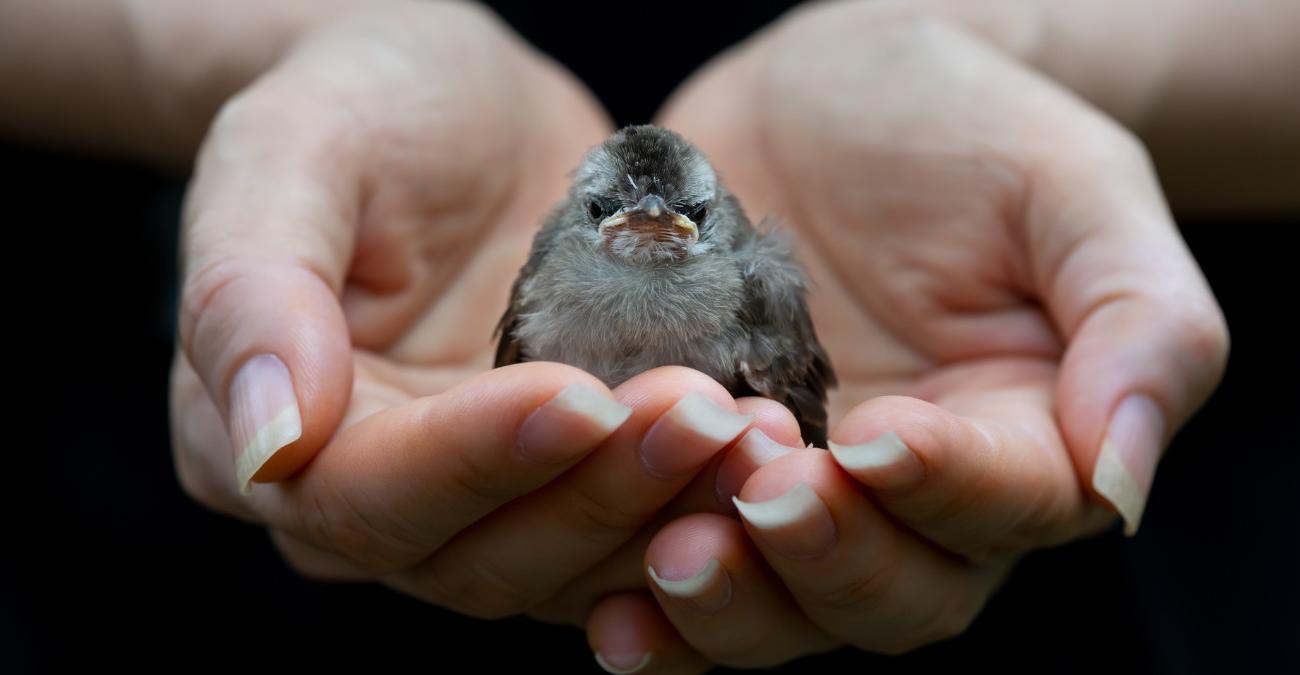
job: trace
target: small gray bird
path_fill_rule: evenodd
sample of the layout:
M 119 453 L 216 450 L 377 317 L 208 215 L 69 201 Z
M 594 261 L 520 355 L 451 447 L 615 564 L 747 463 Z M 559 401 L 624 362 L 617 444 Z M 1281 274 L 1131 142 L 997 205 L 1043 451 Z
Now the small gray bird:
M 566 200 L 549 215 L 534 240 L 531 253 L 513 286 L 510 302 L 498 326 L 497 366 L 532 360 L 563 362 L 586 370 L 613 387 L 645 370 L 675 363 L 712 376 L 735 396 L 760 395 L 785 404 L 797 416 L 804 441 L 826 448 L 826 388 L 836 383 L 828 356 L 816 337 L 805 300 L 806 282 L 788 239 L 777 231 L 757 232 L 699 150 L 668 129 L 648 125 L 624 127 L 587 154 Z

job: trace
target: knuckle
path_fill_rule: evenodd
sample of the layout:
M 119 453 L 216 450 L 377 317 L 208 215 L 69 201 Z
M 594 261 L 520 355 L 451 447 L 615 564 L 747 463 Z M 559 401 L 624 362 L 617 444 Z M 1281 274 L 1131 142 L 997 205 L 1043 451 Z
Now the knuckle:
M 731 668 L 743 669 L 772 667 L 780 664 L 779 658 L 774 658 L 768 646 L 782 642 L 780 636 L 773 635 L 771 630 L 746 631 L 743 635 L 729 634 L 723 639 L 715 639 L 711 645 L 700 644 L 696 646 L 711 662 Z
M 849 579 L 812 592 L 812 600 L 832 610 L 853 610 L 876 605 L 885 598 L 893 586 L 898 574 L 898 566 L 892 563 L 893 556 L 883 557 L 883 561 L 862 573 L 857 574 Z
M 963 634 L 967 631 L 982 607 L 976 593 L 969 589 L 953 594 L 948 601 L 937 604 L 934 611 L 928 618 L 916 644 L 918 646 L 953 638 Z
M 483 512 L 493 509 L 517 496 L 508 483 L 502 480 L 499 473 L 478 462 L 479 455 L 475 453 L 456 452 L 447 454 L 449 462 L 443 474 L 463 501 L 462 506 L 468 510 Z
M 379 576 L 404 569 L 425 556 L 424 548 L 418 538 L 405 533 L 400 528 L 379 526 L 367 512 L 341 491 L 320 488 L 309 491 L 300 502 L 299 520 L 309 541 L 339 554 L 368 574 Z
M 1136 134 L 1107 116 L 1090 110 L 1076 108 L 1073 114 L 1054 118 L 1057 131 L 1066 137 L 1071 151 L 1065 162 L 1067 166 L 1094 172 L 1099 171 L 1110 172 L 1121 171 L 1128 175 L 1155 178 L 1154 164 L 1148 148 Z M 1036 155 L 1049 166 L 1061 163 L 1062 159 L 1054 155 Z
M 435 603 L 464 614 L 482 619 L 499 619 L 523 613 L 537 605 L 542 599 L 536 587 L 512 581 L 508 575 L 493 568 L 490 562 L 472 562 L 465 560 L 452 550 L 434 559 L 425 571 L 422 582 Z
M 1106 129 L 1106 134 L 1113 152 L 1122 158 L 1139 165 L 1154 169 L 1154 164 L 1149 149 L 1135 133 L 1122 125 L 1103 117 Z
M 280 536 L 272 536 L 272 542 L 286 565 L 296 574 L 309 580 L 321 582 L 331 582 L 354 579 L 357 575 L 350 575 L 339 572 L 331 562 L 320 559 L 319 555 L 301 549 L 290 544 Z
M 1026 550 L 1063 543 L 1078 537 L 1080 514 L 1083 504 L 1077 492 L 1065 488 L 1058 482 L 1044 480 L 1040 484 L 1026 486 L 1023 497 L 1019 499 L 1016 509 L 1020 517 L 1011 521 L 1003 536 L 990 538 L 976 537 L 973 548 L 961 551 L 967 559 L 977 564 L 990 563 Z
M 229 152 L 266 144 L 268 140 L 288 137 L 302 138 L 313 130 L 329 131 L 328 127 L 333 117 L 322 116 L 305 125 L 292 114 L 292 105 L 302 102 L 284 89 L 274 76 L 257 81 L 224 101 L 215 114 L 209 129 L 209 137 L 214 140 L 205 143 L 204 151 L 223 155 Z M 325 134 L 313 134 L 323 140 Z
M 966 584 L 943 595 L 932 595 L 931 598 L 943 598 L 937 601 L 917 603 L 910 607 L 909 618 L 895 634 L 880 644 L 871 646 L 873 650 L 892 655 L 900 655 L 931 644 L 956 637 L 966 632 L 982 608 L 990 589 L 980 584 Z
M 229 97 L 220 105 L 211 122 L 211 130 L 215 133 L 220 133 L 239 128 L 251 117 L 257 117 L 257 105 L 258 98 L 253 89 L 246 89 Z
M 181 292 L 179 315 L 179 329 L 181 341 L 187 354 L 193 362 L 194 338 L 198 331 L 199 324 L 216 302 L 223 292 L 242 276 L 241 266 L 231 259 L 221 259 L 209 263 L 201 267 L 187 277 Z
M 635 532 L 646 520 L 645 514 L 625 510 L 594 495 L 581 485 L 575 485 L 569 495 L 568 510 L 575 535 L 599 546 L 608 546 L 622 543 L 630 533 Z
M 1212 365 L 1216 371 L 1221 370 L 1226 361 L 1229 348 L 1229 336 L 1226 322 L 1221 312 L 1211 302 L 1190 307 L 1183 313 L 1178 330 L 1186 350 L 1194 357 Z
M 319 567 L 310 563 L 302 554 L 287 547 L 277 540 L 273 540 L 275 548 L 288 568 L 297 575 L 312 581 L 325 582 L 334 580 L 322 573 Z

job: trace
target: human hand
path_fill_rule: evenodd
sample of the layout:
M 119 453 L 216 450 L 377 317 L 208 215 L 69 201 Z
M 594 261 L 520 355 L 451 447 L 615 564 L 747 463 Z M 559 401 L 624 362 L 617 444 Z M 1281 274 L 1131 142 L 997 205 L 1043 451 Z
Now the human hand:
M 186 205 L 181 340 L 173 371 L 172 410 L 176 467 L 187 492 L 210 507 L 267 526 L 290 565 L 313 577 L 376 578 L 413 595 L 476 616 L 512 615 L 546 599 L 624 542 L 748 424 L 727 392 L 702 376 L 675 368 L 648 373 L 612 391 L 577 368 L 538 363 L 491 371 L 492 329 L 542 214 L 564 193 L 567 173 L 609 127 L 585 92 L 478 9 L 460 4 L 393 3 L 340 16 L 302 39 L 279 64 L 223 108 L 205 143 Z M 637 453 L 672 445 L 677 462 L 650 476 Z M 261 484 L 241 498 L 237 490 L 251 479 Z
M 1226 358 L 1227 336 L 1221 313 L 1172 223 L 1142 147 L 1131 135 L 1063 90 L 954 29 L 922 20 L 880 21 L 873 2 L 802 9 L 694 77 L 667 106 L 662 121 L 702 147 L 752 214 L 779 213 L 789 220 L 815 284 L 813 315 L 842 382 L 831 400 L 833 453 L 788 449 L 759 468 L 744 485 L 745 525 L 710 513 L 686 517 L 666 527 L 650 545 L 645 562 L 664 578 L 682 580 L 720 562 L 693 585 L 651 585 L 663 615 L 646 596 L 615 595 L 593 611 L 588 638 L 601 653 L 655 654 L 645 672 L 699 669 L 707 661 L 739 666 L 769 665 L 845 643 L 873 651 L 903 651 L 963 631 L 1022 552 L 1096 533 L 1114 518 L 1106 503 L 1136 529 L 1162 447 L 1218 384 Z M 729 601 L 700 608 L 701 596 Z M 777 576 L 753 562 L 760 553 Z

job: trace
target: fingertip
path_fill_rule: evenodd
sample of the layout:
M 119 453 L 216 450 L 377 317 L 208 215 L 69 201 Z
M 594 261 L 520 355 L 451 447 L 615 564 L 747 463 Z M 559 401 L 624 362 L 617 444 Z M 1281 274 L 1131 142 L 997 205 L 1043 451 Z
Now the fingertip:
M 741 501 L 751 504 L 768 501 L 784 496 L 796 487 L 807 486 L 818 492 L 827 489 L 837 489 L 839 484 L 846 482 L 840 469 L 825 450 L 813 448 L 795 450 L 776 459 L 757 469 L 745 483 L 737 497 Z
M 418 424 L 435 438 L 444 435 L 448 425 L 470 425 L 477 428 L 487 446 L 516 449 L 523 459 L 538 464 L 553 464 L 571 461 L 578 455 L 594 448 L 618 429 L 632 414 L 631 408 L 617 401 L 608 387 L 589 373 L 567 365 L 548 362 L 527 362 L 494 369 L 477 375 L 442 393 L 422 400 L 427 413 Z
M 647 400 L 669 398 L 676 400 L 691 393 L 696 393 L 725 409 L 731 411 L 739 411 L 736 401 L 726 389 L 714 379 L 699 371 L 681 366 L 664 366 L 638 374 L 616 387 L 615 392 L 620 401 L 635 408 Z
M 833 430 L 829 448 L 837 463 L 861 483 L 878 490 L 905 491 L 921 486 L 928 474 L 942 472 L 948 464 L 949 453 L 962 451 L 972 454 L 988 441 L 975 425 L 936 405 L 919 399 L 901 396 L 882 396 L 857 405 Z
M 777 459 L 802 448 L 798 446 L 791 447 L 775 441 L 757 425 L 748 431 L 719 464 L 715 478 L 715 490 L 720 501 L 730 506 L 732 498 L 739 494 L 742 487 L 752 474 L 761 467 Z
M 291 476 L 307 464 L 335 432 L 347 408 L 353 382 L 352 355 L 347 328 L 332 292 L 320 278 L 305 271 L 267 268 L 238 275 L 213 292 L 194 318 L 185 354 L 214 401 L 219 402 L 230 439 L 238 486 L 247 495 L 250 482 L 275 482 Z
M 661 528 L 654 536 L 645 551 L 645 565 L 653 568 L 664 578 L 679 579 L 691 576 L 706 566 L 710 560 L 718 560 L 725 565 L 744 555 L 743 539 L 745 530 L 735 519 L 723 515 L 710 513 L 694 513 L 676 519 Z
M 1090 483 L 1093 490 L 1121 516 L 1125 524 L 1124 533 L 1130 537 L 1136 534 L 1143 514 L 1166 430 L 1165 415 L 1158 405 L 1148 396 L 1141 394 L 1130 394 L 1117 407 L 1112 416 L 1095 465 Z
M 753 415 L 754 421 L 753 426 L 762 430 L 765 435 L 777 443 L 787 446 L 798 448 L 804 447 L 798 422 L 793 413 L 782 404 L 774 400 L 755 396 L 748 396 L 735 399 L 738 410 L 743 414 Z
M 588 644 L 598 665 L 607 672 L 623 675 L 633 673 L 702 673 L 709 669 L 708 662 L 689 647 L 669 621 L 652 597 L 646 592 L 612 594 L 600 601 L 592 610 L 586 623 Z
M 581 382 L 574 382 L 566 386 L 526 417 L 518 429 L 516 444 L 519 451 L 526 459 L 544 464 L 565 462 L 571 459 L 575 448 L 592 447 L 612 434 L 631 416 L 633 409 L 619 403 L 607 392 L 600 392 Z

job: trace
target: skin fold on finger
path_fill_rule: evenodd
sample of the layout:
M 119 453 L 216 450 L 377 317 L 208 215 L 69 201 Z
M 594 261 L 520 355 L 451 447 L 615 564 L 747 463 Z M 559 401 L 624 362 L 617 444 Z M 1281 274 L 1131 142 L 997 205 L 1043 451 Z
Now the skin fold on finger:
M 602 383 L 582 371 L 558 364 L 530 363 L 485 372 L 443 393 L 376 413 L 341 432 L 299 476 L 279 484 L 255 487 L 249 501 L 269 525 L 341 554 L 372 574 L 383 574 L 411 566 L 485 514 L 555 478 L 600 444 L 631 412 L 616 402 Z
M 757 470 L 745 485 L 738 504 L 749 535 L 808 617 L 826 633 L 866 650 L 899 653 L 962 633 L 1012 565 L 1010 560 L 975 566 L 945 552 L 897 526 L 876 509 L 858 485 L 825 451 L 805 450 L 786 455 Z
M 828 650 L 839 644 L 809 621 L 751 543 L 742 525 L 732 518 L 714 514 L 695 514 L 678 519 L 660 530 L 645 553 L 646 572 L 650 587 L 663 611 L 686 641 L 696 650 L 715 663 L 735 667 L 770 667 L 804 655 Z
M 444 594 L 448 588 L 466 589 L 462 594 L 477 604 L 467 610 L 481 616 L 501 616 L 526 611 L 546 599 L 622 546 L 680 492 L 705 465 L 742 435 L 753 419 L 737 412 L 733 399 L 719 384 L 701 373 L 686 368 L 668 367 L 645 372 L 615 389 L 616 399 L 634 410 L 628 421 L 580 464 L 550 484 L 503 507 L 457 537 L 418 566 L 391 577 L 389 583 L 420 598 Z M 649 466 L 646 455 L 653 449 L 667 454 L 656 461 L 675 468 L 673 475 Z
M 664 616 L 653 598 L 646 591 L 615 594 L 603 599 L 593 609 L 586 621 L 587 640 L 601 668 L 610 673 L 621 674 L 641 673 L 659 675 L 693 675 L 706 672 L 713 667 L 707 660 L 690 648 Z
M 582 625 L 594 602 L 608 593 L 643 589 L 645 585 L 643 558 L 652 539 L 664 525 L 681 516 L 694 513 L 736 514 L 729 494 L 721 495 L 722 472 L 727 470 L 737 489 L 756 467 L 782 453 L 801 449 L 797 419 L 782 404 L 759 397 L 742 397 L 735 402 L 741 414 L 754 414 L 753 428 L 736 444 L 710 462 L 673 501 L 666 506 L 630 540 L 588 571 L 576 577 L 565 587 L 529 612 L 530 616 L 547 622 Z M 779 439 L 784 445 L 767 439 Z
M 299 574 L 310 579 L 327 582 L 366 581 L 374 579 L 372 575 L 359 568 L 348 559 L 336 553 L 322 548 L 282 531 L 273 529 L 269 531 L 272 542 L 290 567 Z
M 1032 548 L 1062 543 L 1091 532 L 1108 521 L 1103 509 L 1094 507 L 1083 490 L 1058 431 L 1052 411 L 1055 366 L 1040 361 L 1007 359 L 985 364 L 955 367 L 915 389 L 919 393 L 935 394 L 935 403 L 905 396 L 883 396 L 862 403 L 845 416 L 831 434 L 832 455 L 847 472 L 870 489 L 878 504 L 896 519 L 942 547 L 976 561 L 995 559 Z

